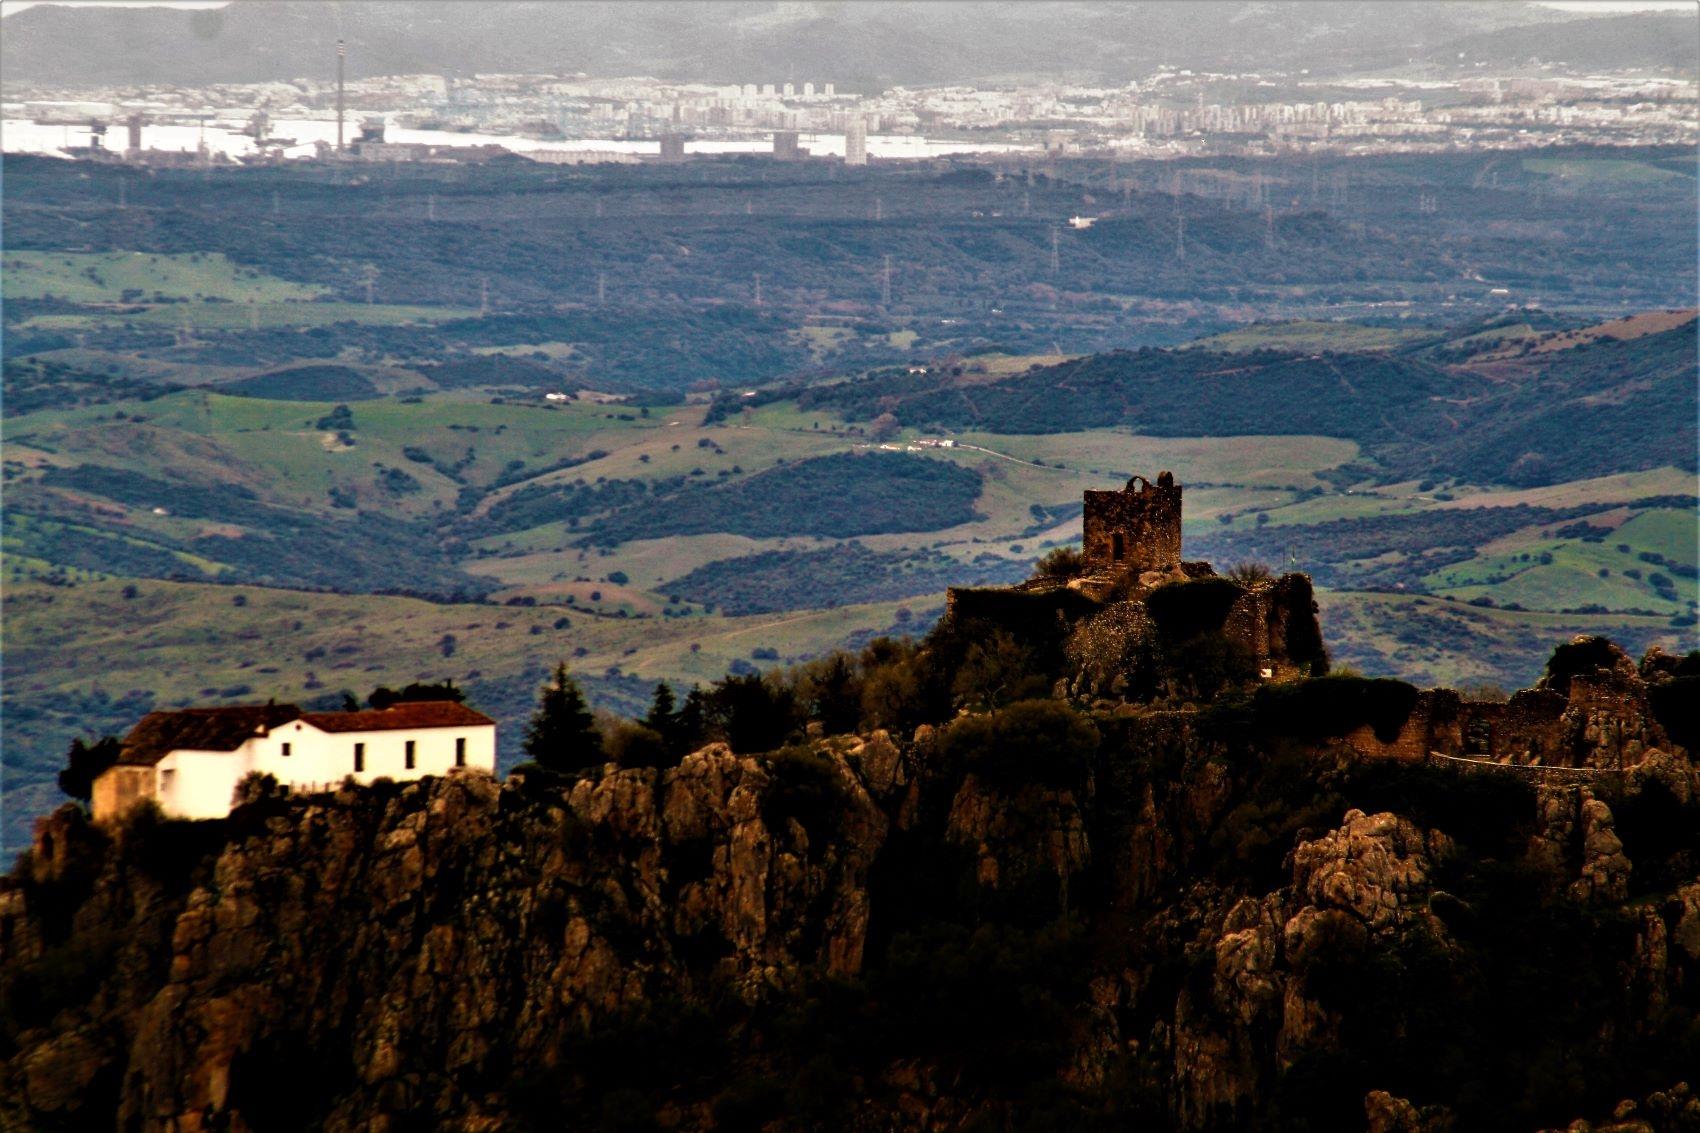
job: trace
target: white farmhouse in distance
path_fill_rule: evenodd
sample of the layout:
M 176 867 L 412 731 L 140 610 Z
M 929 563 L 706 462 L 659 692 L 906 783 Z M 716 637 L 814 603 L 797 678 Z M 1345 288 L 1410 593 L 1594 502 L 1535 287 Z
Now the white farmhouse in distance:
M 399 702 L 383 709 L 304 713 L 296 706 L 275 704 L 150 712 L 125 736 L 117 763 L 95 779 L 91 804 L 96 821 L 115 819 L 144 799 L 154 799 L 166 816 L 196 819 L 223 817 L 230 812 L 236 785 L 252 771 L 271 775 L 287 790 L 302 792 L 335 788 L 348 776 L 362 784 L 381 778 L 408 780 L 448 773 L 458 768 L 495 769 L 495 723 L 491 719 L 453 700 Z

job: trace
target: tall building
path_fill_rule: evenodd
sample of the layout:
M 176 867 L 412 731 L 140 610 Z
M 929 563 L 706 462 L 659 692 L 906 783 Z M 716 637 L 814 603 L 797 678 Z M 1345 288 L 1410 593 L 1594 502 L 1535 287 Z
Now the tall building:
M 774 131 L 773 138 L 773 156 L 778 160 L 797 160 L 806 154 L 799 146 L 799 134 L 795 131 L 782 131 Z
M 823 93 L 825 97 L 830 98 L 835 97 L 835 84 L 831 82 L 824 83 Z
M 782 93 L 784 98 L 789 99 L 795 97 L 795 88 L 793 83 L 788 82 L 783 84 Z
M 685 139 L 683 135 L 673 134 L 663 136 L 660 140 L 660 161 L 671 163 L 683 161 L 685 156 Z
M 851 117 L 846 126 L 845 163 L 852 166 L 865 166 L 868 160 L 867 153 L 867 133 L 866 120 L 858 114 Z
M 804 98 L 813 98 L 815 94 L 815 86 L 813 82 L 805 82 L 802 89 Z

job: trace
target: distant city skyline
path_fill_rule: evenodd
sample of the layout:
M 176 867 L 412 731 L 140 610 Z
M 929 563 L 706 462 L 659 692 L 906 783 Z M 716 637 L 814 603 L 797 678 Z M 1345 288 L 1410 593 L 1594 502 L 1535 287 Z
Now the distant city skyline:
M 0 19 L 37 6 L 140 8 L 159 7 L 189 9 L 214 9 L 228 6 L 232 0 L 0 0 Z M 1671 11 L 1696 9 L 1692 0 L 1530 0 L 1538 6 L 1567 11 L 1605 13 L 1624 13 L 1640 11 Z

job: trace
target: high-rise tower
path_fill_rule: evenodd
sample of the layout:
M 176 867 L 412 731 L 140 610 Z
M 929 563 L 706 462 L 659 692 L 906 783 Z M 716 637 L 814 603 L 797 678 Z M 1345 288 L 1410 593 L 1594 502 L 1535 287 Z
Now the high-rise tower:
M 846 126 L 845 165 L 862 166 L 867 164 L 867 129 L 865 119 L 858 113 L 851 117 Z
M 337 83 L 336 116 L 337 122 L 336 151 L 340 154 L 344 149 L 344 74 L 346 49 L 343 39 L 338 39 L 337 44 Z

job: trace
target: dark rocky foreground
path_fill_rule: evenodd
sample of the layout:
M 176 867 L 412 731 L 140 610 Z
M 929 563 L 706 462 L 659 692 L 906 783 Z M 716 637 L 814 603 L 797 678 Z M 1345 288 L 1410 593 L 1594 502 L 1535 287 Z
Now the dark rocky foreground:
M 1700 1001 L 1700 774 L 1647 708 L 1645 681 L 1620 656 L 1567 711 L 1546 761 L 1589 770 L 1565 774 L 1373 755 L 1345 742 L 1276 734 L 1244 705 L 1042 714 L 1016 707 L 895 742 L 882 731 L 745 757 L 713 744 L 667 769 L 607 769 L 577 780 L 524 772 L 502 784 L 478 775 L 251 803 L 223 822 L 186 824 L 142 817 L 105 831 L 68 806 L 41 823 L 35 845 L 0 888 L 0 1124 L 7 1128 L 162 1130 L 644 1129 L 1539 1129 L 1587 1118 L 1600 1130 L 1700 1129 Z

